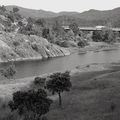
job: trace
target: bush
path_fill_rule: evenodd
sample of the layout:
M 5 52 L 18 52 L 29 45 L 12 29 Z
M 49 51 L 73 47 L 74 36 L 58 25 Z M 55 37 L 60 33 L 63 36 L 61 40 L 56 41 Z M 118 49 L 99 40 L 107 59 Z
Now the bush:
M 89 45 L 87 41 L 83 39 L 81 39 L 79 38 L 77 45 L 80 47 L 84 47 L 88 45 Z
M 76 36 L 77 35 L 79 34 L 79 27 L 77 23 L 73 23 L 69 25 L 69 27 L 73 32 Z
M 19 11 L 19 8 L 15 7 L 14 6 L 13 11 L 15 13 Z
M 13 100 L 8 103 L 10 104 L 8 104 L 12 112 L 15 111 L 17 111 L 18 112 L 20 116 L 24 116 L 24 118 L 27 114 L 28 116 L 31 115 L 32 112 L 34 114 L 32 115 L 39 116 L 40 119 L 42 117 L 40 116 L 47 114 L 45 113 L 49 112 L 49 109 L 52 102 L 52 99 L 51 101 L 48 97 L 47 99 L 47 93 L 42 89 L 40 89 L 36 91 L 34 90 L 30 90 L 26 92 L 27 91 L 19 91 L 14 93 L 13 96 Z M 32 120 L 34 120 L 33 118 Z
M 14 79 L 15 73 L 16 75 L 16 70 L 14 65 L 10 65 L 7 69 L 1 69 L 0 72 L 1 76 L 3 76 L 8 79 L 11 80 L 9 79 Z
M 94 31 L 92 37 L 93 41 L 98 42 L 105 42 L 110 43 L 114 42 L 119 35 L 120 34 L 118 34 L 114 32 L 109 28 L 105 28 L 101 31 Z
M 35 86 L 36 85 L 43 86 L 44 88 L 45 84 L 46 78 L 38 77 L 36 77 L 34 81 Z
M 94 42 L 97 42 L 102 41 L 103 38 L 102 31 L 93 31 L 93 33 L 92 38 Z

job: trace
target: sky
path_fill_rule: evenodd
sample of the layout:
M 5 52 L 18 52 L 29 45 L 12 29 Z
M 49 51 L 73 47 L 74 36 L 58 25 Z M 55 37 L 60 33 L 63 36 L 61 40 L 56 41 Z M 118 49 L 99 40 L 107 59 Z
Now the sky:
M 0 0 L 0 5 L 15 5 L 27 8 L 36 9 L 40 9 L 50 11 L 56 12 L 67 11 L 72 11 L 81 12 L 86 11 L 90 9 L 105 10 L 114 9 L 112 8 L 120 7 L 120 0 Z

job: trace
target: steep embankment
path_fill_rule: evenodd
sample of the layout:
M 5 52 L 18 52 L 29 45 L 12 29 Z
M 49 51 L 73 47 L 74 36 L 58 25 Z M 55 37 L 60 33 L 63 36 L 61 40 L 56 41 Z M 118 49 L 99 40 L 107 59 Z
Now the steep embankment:
M 50 43 L 45 39 L 34 35 L 30 35 L 30 36 L 20 34 L 10 33 L 1 32 L 0 35 L 0 62 L 3 62 L 9 59 L 10 60 L 19 60 L 40 59 L 54 57 L 61 56 L 70 55 L 70 54 L 69 50 L 66 49 Z

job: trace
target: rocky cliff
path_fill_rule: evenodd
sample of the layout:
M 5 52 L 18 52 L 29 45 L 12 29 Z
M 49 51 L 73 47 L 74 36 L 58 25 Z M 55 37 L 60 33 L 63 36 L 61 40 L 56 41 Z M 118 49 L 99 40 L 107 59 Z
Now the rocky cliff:
M 29 60 L 49 58 L 54 57 L 61 56 L 70 55 L 70 53 L 68 49 L 60 47 L 56 45 L 50 43 L 45 39 L 44 38 L 33 35 L 27 36 L 29 35 L 24 35 L 20 34 L 12 33 L 1 32 L 0 35 L 0 62 L 3 62 L 9 60 Z

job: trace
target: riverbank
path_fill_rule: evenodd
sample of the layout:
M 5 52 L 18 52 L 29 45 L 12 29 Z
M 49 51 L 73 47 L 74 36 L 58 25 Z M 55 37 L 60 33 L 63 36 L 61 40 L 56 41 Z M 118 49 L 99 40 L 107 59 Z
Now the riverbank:
M 74 74 L 71 78 L 72 84 L 72 88 L 70 92 L 66 93 L 64 93 L 62 97 L 63 99 L 63 108 L 60 109 L 58 106 L 58 102 L 57 100 L 53 103 L 50 111 L 47 115 L 47 116 L 49 119 L 50 120 L 82 120 L 119 120 L 120 118 L 119 114 L 120 112 L 120 104 L 119 100 L 120 96 L 120 63 L 112 63 L 107 65 L 108 69 L 104 70 L 97 71 L 81 72 L 83 73 L 78 72 Z
M 34 80 L 35 77 L 38 77 L 36 76 L 32 76 L 34 77 L 29 77 L 25 78 L 17 79 L 9 81 L 10 80 L 1 80 L 0 83 L 0 97 L 11 97 L 12 93 L 14 93 L 14 92 L 25 88 L 26 90 L 28 87 L 28 90 L 31 84 Z M 87 77 L 87 73 L 91 72 L 104 71 L 109 71 L 107 72 L 112 71 L 110 70 L 115 71 L 116 69 L 115 67 L 113 70 L 110 68 L 114 66 L 113 65 L 109 63 L 110 64 L 103 64 L 105 63 L 98 64 L 94 63 L 94 64 L 85 65 L 81 66 L 76 66 L 76 68 L 72 70 L 71 71 L 71 76 L 74 76 L 74 74 L 80 74 L 85 73 Z M 38 76 L 40 77 L 46 77 L 51 74 L 53 73 L 48 73 L 50 74 L 45 74 Z
M 104 64 L 106 63 L 96 64 L 97 63 L 82 66 L 78 66 L 73 70 L 71 70 L 71 77 L 72 87 L 70 91 L 71 92 L 66 92 L 62 94 L 63 106 L 62 108 L 59 108 L 58 103 L 58 97 L 56 96 L 51 96 L 50 98 L 54 100 L 54 101 L 47 116 L 50 120 L 63 120 L 63 119 L 67 120 L 71 120 L 75 119 L 76 120 L 80 120 L 84 118 L 84 120 L 119 120 L 119 114 L 120 110 L 119 109 L 120 105 L 119 101 L 120 85 L 120 79 L 119 81 L 120 75 L 120 63 L 118 62 L 119 63 L 114 63 Z M 19 90 L 23 90 L 30 89 L 31 85 L 31 84 L 36 76 L 32 77 L 7 81 L 0 81 L 0 99 L 1 97 L 0 111 L 2 114 L 2 116 L 6 116 L 10 114 L 9 108 L 6 106 L 5 108 L 1 106 L 6 105 L 6 103 L 5 102 L 12 97 L 12 93 Z M 49 74 L 45 74 L 39 77 L 45 77 Z M 111 105 L 112 107 L 114 104 L 114 110 L 111 109 Z
M 84 53 L 83 52 L 85 53 L 89 51 L 98 52 L 105 51 L 109 51 L 116 50 L 120 48 L 120 43 L 108 44 L 109 43 L 99 42 L 89 42 L 89 45 L 83 48 L 80 48 L 79 52 L 82 53 L 80 52 Z
M 0 63 L 14 62 L 18 62 L 27 61 L 34 61 L 47 59 L 52 58 L 60 57 L 67 56 L 71 54 L 70 49 L 65 49 L 64 47 L 64 51 L 62 48 L 61 52 L 64 53 L 59 55 L 54 55 L 51 57 L 42 57 L 40 56 L 36 57 L 22 58 L 18 58 L 7 60 L 2 61 L 1 59 Z
M 9 96 L 11 97 L 12 93 L 19 90 L 23 89 L 24 87 L 28 88 L 29 87 L 31 83 L 34 79 L 36 76 L 32 76 L 34 77 L 30 77 L 19 79 L 17 79 L 13 81 L 5 80 L 1 80 L 0 83 L 0 96 L 4 97 Z M 95 64 L 81 65 L 76 65 L 76 68 L 72 70 L 71 71 L 71 75 L 73 75 L 77 73 L 86 73 L 87 76 L 87 72 L 91 72 L 102 71 L 110 69 L 109 67 L 113 65 L 109 63 L 110 64 L 102 63 L 98 64 L 94 63 Z M 79 49 L 74 48 L 70 48 L 71 50 L 72 52 L 73 50 L 73 55 L 76 51 L 77 53 Z M 43 75 L 39 75 L 41 76 L 45 76 L 45 77 L 49 74 L 45 74 Z M 93 45 L 91 46 L 95 46 L 97 45 Z
M 9 60 L 9 61 L 21 62 L 28 61 L 36 61 L 43 60 L 51 58 L 61 57 L 68 56 L 75 53 L 79 53 L 81 54 L 86 53 L 90 51 L 96 52 L 105 51 L 109 51 L 116 50 L 120 48 L 120 43 L 109 44 L 102 42 L 89 42 L 89 45 L 83 48 L 73 47 L 65 48 L 61 48 L 61 50 L 62 54 L 55 54 L 50 57 L 45 57 L 44 55 L 44 58 L 40 56 L 36 57 L 20 58 L 22 57 L 18 58 Z M 1 59 L 0 63 L 7 63 L 8 61 L 8 60 L 4 60 L 3 62 Z

